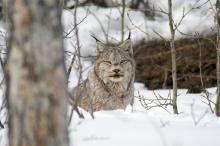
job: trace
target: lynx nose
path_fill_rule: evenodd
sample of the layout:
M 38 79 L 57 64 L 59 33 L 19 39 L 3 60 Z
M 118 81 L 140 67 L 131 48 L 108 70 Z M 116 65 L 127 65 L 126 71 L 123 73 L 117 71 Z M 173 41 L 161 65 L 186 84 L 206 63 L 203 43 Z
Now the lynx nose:
M 120 69 L 114 69 L 113 72 L 118 73 L 120 72 Z

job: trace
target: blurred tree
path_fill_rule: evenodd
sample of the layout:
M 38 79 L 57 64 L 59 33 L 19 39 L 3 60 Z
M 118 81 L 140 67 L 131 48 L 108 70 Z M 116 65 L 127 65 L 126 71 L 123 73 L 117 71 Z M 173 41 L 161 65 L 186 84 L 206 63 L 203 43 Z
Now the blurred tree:
M 3 8 L 2 1 L 0 1 L 0 21 L 3 17 Z
M 10 28 L 9 47 L 8 45 L 9 53 L 7 64 L 7 95 L 9 118 L 9 146 L 68 146 L 67 123 L 67 103 L 66 78 L 64 62 L 61 21 L 61 11 L 58 0 L 7 0 L 9 6 L 8 13 Z
M 6 14 L 7 12 L 7 6 L 8 8 L 6 1 L 8 0 L 1 0 L 0 3 L 0 20 L 3 20 L 5 23 L 7 20 Z

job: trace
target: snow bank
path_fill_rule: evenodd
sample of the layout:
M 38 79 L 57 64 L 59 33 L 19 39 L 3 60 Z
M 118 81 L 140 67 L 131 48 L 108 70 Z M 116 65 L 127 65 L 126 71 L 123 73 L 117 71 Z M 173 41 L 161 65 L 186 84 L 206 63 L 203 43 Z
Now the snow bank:
M 147 111 L 141 106 L 136 98 L 133 112 L 125 112 L 124 110 L 104 111 L 94 112 L 95 117 L 94 121 L 86 112 L 86 119 L 80 119 L 75 115 L 70 127 L 70 139 L 71 145 L 80 146 L 88 146 L 86 145 L 95 146 L 132 146 L 136 145 L 141 146 L 195 146 L 195 145 L 202 146 L 219 146 L 220 123 L 220 119 L 215 117 L 210 111 L 208 106 L 202 102 L 202 98 L 200 94 L 187 94 L 185 90 L 178 90 L 179 97 L 178 100 L 178 105 L 180 113 L 179 115 L 173 115 L 158 107 Z M 154 93 L 151 91 L 145 89 L 142 84 L 135 84 L 135 94 L 138 95 L 137 90 L 147 98 L 155 98 Z M 165 98 L 169 93 L 169 90 L 157 90 L 155 94 L 159 94 Z M 215 95 L 215 87 L 209 90 L 214 96 L 210 96 L 213 99 Z

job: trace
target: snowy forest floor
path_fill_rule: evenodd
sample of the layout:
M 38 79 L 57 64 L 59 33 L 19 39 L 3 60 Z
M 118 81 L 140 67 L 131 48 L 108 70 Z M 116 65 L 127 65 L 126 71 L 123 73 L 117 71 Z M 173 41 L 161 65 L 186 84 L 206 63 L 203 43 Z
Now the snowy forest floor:
M 202 94 L 188 94 L 186 90 L 178 90 L 178 103 L 179 115 L 172 114 L 172 108 L 168 106 L 167 108 L 169 112 L 160 107 L 156 107 L 149 110 L 144 109 L 137 97 L 132 111 L 130 106 L 125 110 L 103 111 L 95 112 L 95 117 L 94 121 L 88 113 L 84 112 L 86 119 L 78 119 L 76 113 L 69 129 L 70 135 L 71 146 L 112 146 L 132 146 L 136 145 L 141 146 L 196 146 L 194 145 L 203 146 L 219 146 L 220 124 L 220 119 L 215 116 L 211 111 L 208 105 L 204 103 L 206 101 Z M 135 83 L 135 95 L 138 96 L 139 94 L 144 95 L 145 98 L 152 99 L 156 98 L 155 94 L 159 96 L 168 97 L 170 90 L 158 90 L 154 91 L 148 90 L 140 83 Z M 215 92 L 217 88 L 211 88 L 207 90 L 210 94 L 210 99 L 214 100 L 216 95 Z
M 197 94 L 188 94 L 187 90 L 181 89 L 178 92 L 178 103 L 179 115 L 173 115 L 171 106 L 167 106 L 167 111 L 160 107 L 157 107 L 146 110 L 141 104 L 138 98 L 135 98 L 135 102 L 133 110 L 129 105 L 126 110 L 100 111 L 94 113 L 96 119 L 92 119 L 89 113 L 82 111 L 86 119 L 80 119 L 75 112 L 72 121 L 69 127 L 69 134 L 70 146 L 112 146 L 132 146 L 136 145 L 141 146 L 197 146 L 219 146 L 220 124 L 220 118 L 218 118 L 211 112 L 210 107 L 206 104 L 207 100 L 203 97 L 205 93 Z M 135 83 L 135 96 L 142 95 L 148 99 L 156 99 L 156 97 L 161 96 L 165 98 L 170 94 L 170 90 L 156 90 L 154 91 L 146 89 L 142 83 Z M 0 130 L 0 146 L 7 146 L 7 128 Z M 207 90 L 209 93 L 209 98 L 214 101 L 216 96 L 216 88 L 211 88 Z

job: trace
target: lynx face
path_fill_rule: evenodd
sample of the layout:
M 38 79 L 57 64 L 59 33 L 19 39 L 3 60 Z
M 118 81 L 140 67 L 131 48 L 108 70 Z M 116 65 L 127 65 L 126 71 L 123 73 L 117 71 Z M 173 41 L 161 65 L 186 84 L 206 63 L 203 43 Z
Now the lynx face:
M 110 46 L 102 44 L 101 45 L 103 46 L 97 46 L 99 50 L 98 54 L 98 58 L 96 64 L 96 69 L 99 76 L 104 82 L 105 83 L 113 82 L 117 83 L 124 82 L 122 83 L 127 83 L 130 79 L 132 76 L 133 70 L 133 66 L 134 66 L 132 57 L 133 53 L 131 45 L 129 40 L 129 42 L 125 42 L 124 44 L 116 46 Z

